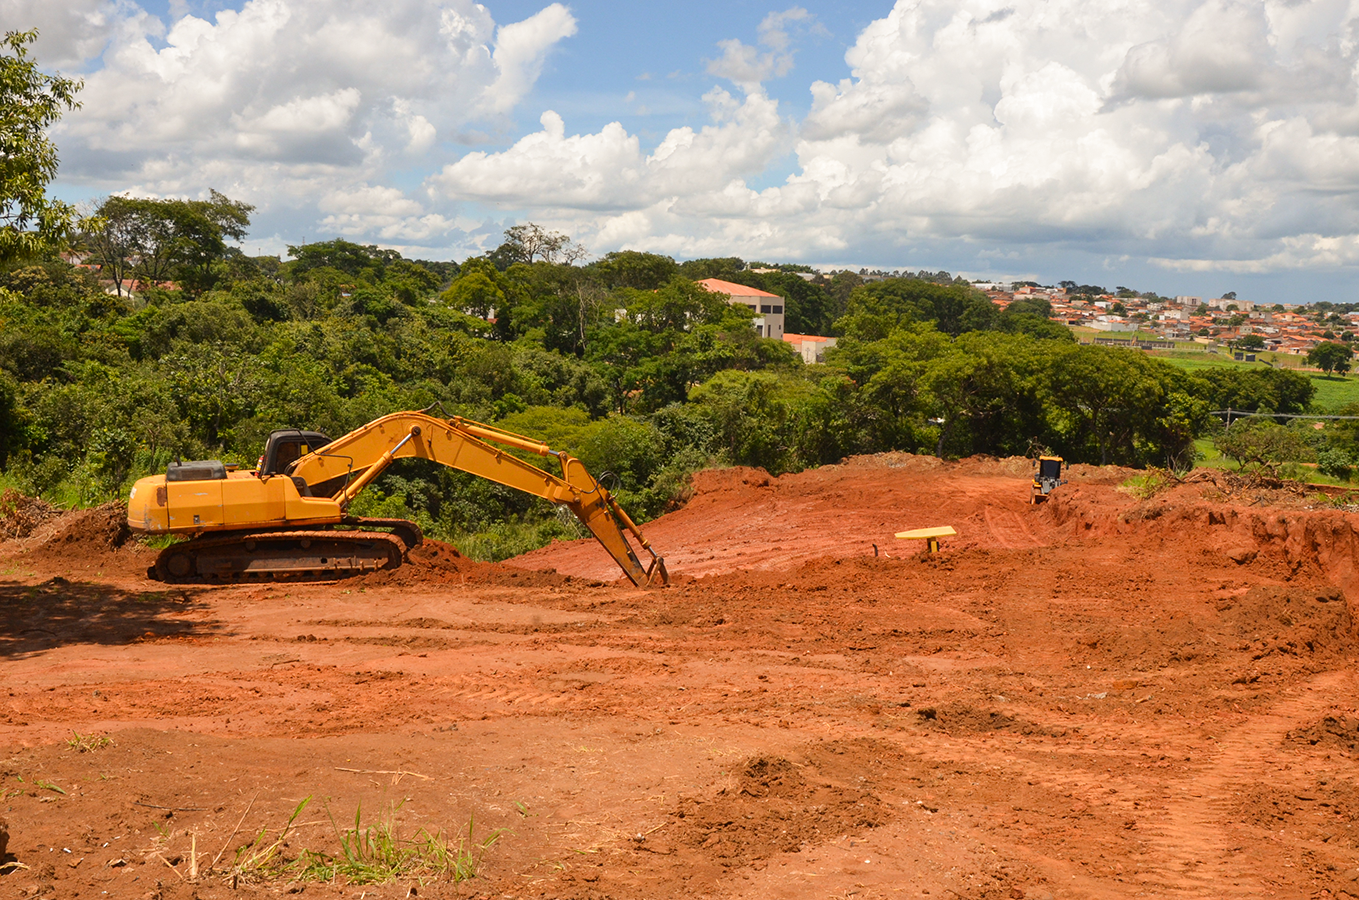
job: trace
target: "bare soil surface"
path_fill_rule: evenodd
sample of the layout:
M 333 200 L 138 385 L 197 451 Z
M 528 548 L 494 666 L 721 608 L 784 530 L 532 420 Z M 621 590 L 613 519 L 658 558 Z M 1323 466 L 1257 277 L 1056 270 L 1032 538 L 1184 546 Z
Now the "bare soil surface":
M 237 896 L 582 898 L 884 898 L 1359 897 L 1359 708 L 1352 598 L 1359 586 L 1357 518 L 1303 489 L 1260 490 L 1201 474 L 1145 500 L 1119 489 L 1131 472 L 1078 467 L 1045 505 L 1029 506 L 1026 462 L 974 459 L 953 463 L 892 453 L 777 479 L 743 468 L 699 474 L 690 503 L 644 528 L 676 576 L 668 589 L 633 589 L 593 541 L 558 544 L 503 565 L 476 563 L 430 541 L 400 570 L 340 582 L 170 587 L 144 577 L 154 553 L 119 529 L 117 507 L 27 520 L 0 551 L 0 897 L 228 898 Z M 484 844 L 477 876 L 461 882 L 408 876 L 380 886 L 298 880 L 287 864 L 309 850 L 334 855 L 358 814 L 363 828 L 389 820 L 401 838 L 423 829 Z M 937 524 L 958 529 L 935 556 L 893 533 Z

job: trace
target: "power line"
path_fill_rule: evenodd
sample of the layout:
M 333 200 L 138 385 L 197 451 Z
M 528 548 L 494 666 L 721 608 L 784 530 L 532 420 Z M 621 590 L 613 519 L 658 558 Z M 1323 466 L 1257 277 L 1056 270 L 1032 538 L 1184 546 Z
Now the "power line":
M 1224 416 L 1228 428 L 1234 419 L 1260 417 L 1294 419 L 1330 420 L 1359 420 L 1359 415 L 1300 414 L 1288 414 L 1269 412 L 1254 412 L 1229 409 L 1211 411 L 1209 415 Z

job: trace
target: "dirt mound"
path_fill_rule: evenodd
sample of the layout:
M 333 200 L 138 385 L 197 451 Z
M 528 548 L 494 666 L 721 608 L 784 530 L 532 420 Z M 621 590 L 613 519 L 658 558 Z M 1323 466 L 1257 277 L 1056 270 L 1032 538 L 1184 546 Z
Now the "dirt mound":
M 542 571 L 474 560 L 463 555 L 452 545 L 426 537 L 421 544 L 409 552 L 405 563 L 395 570 L 380 570 L 355 579 L 357 583 L 364 585 L 412 586 L 430 584 L 503 584 L 533 586 L 550 586 L 570 582 L 572 578 L 549 571 Z
M 716 497 L 721 497 L 724 502 L 737 499 L 742 496 L 755 496 L 771 484 L 772 477 L 764 469 L 740 466 L 724 469 L 714 469 L 701 471 L 694 474 L 691 483 L 692 489 L 691 504 L 696 499 L 701 503 L 705 503 Z
M 981 710 L 962 704 L 953 704 L 945 706 L 920 708 L 915 712 L 922 725 L 950 733 L 984 733 L 1001 731 L 1030 736 L 1060 737 L 1068 733 L 1063 729 L 1055 729 L 1022 720 L 995 710 Z
M 796 767 L 785 759 L 778 757 L 758 757 L 748 763 L 741 777 L 741 792 L 749 796 L 757 798 L 773 796 L 784 797 L 795 796 L 806 789 L 806 781 Z
M 1219 612 L 1239 637 L 1260 643 L 1261 654 L 1276 652 L 1292 655 L 1320 653 L 1337 650 L 1347 652 L 1352 644 L 1353 622 L 1348 605 L 1339 590 L 1309 591 L 1274 585 L 1255 585 L 1239 598 L 1229 598 L 1219 604 Z
M 1106 487 L 1084 486 L 1061 490 L 1040 507 L 1040 518 L 1054 526 L 1061 538 L 1097 543 L 1113 538 L 1155 549 L 1183 543 L 1190 534 L 1198 551 L 1289 580 L 1305 575 L 1322 577 L 1349 593 L 1359 588 L 1359 530 L 1352 515 L 1287 491 L 1277 496 L 1242 497 L 1240 505 L 1219 495 L 1213 481 L 1184 483 L 1144 501 Z
M 858 829 L 872 829 L 892 821 L 894 809 L 870 791 L 838 783 L 811 760 L 798 764 L 778 756 L 759 756 L 746 761 L 734 786 L 720 789 L 713 797 L 684 799 L 672 814 L 676 824 L 671 833 L 676 843 L 692 850 L 702 850 L 725 868 L 740 866 L 781 853 L 795 852 L 806 845 L 817 845 Z M 841 754 L 851 745 L 835 743 L 821 751 Z
M 133 540 L 114 551 L 60 517 L 0 550 L 0 653 L 6 677 L 0 703 L 11 869 L 1 880 L 14 896 L 225 896 L 233 858 L 202 855 L 283 828 L 301 796 L 325 796 L 336 815 L 403 807 L 403 834 L 476 821 L 480 835 L 502 833 L 468 887 L 479 895 L 610 900 L 679 897 L 872 900 L 910 893 L 984 900 L 1053 897 L 1359 896 L 1359 785 L 1354 778 L 1359 739 L 1353 615 L 1340 591 L 1359 565 L 1359 519 L 1313 497 L 1244 493 L 1229 483 L 1126 482 L 1125 470 L 1072 468 L 1050 503 L 1030 506 L 1027 466 L 1013 460 L 942 460 L 887 453 L 775 478 L 752 468 L 699 475 L 692 504 L 643 526 L 677 575 L 668 590 L 632 590 L 596 541 L 558 545 L 512 563 L 479 563 L 432 539 L 402 569 L 367 577 L 384 588 L 349 590 L 355 580 L 197 587 L 147 584 Z M 935 555 L 893 533 L 942 524 L 957 529 Z M 296 839 L 315 852 L 335 853 L 331 829 L 297 826 Z M 339 883 L 306 885 L 307 896 L 359 895 Z M 525 559 L 608 584 L 519 569 Z M 301 890 L 302 884 L 269 876 L 260 893 Z M 452 896 L 460 886 L 430 884 L 420 895 Z M 377 889 L 382 896 L 411 893 L 404 882 Z
M 63 547 L 72 545 L 100 550 L 115 550 L 123 546 L 132 535 L 128 526 L 126 505 L 119 501 L 112 501 L 91 509 L 73 511 L 60 516 L 55 529 L 42 536 L 41 546 L 45 548 Z
M 1285 826 L 1295 834 L 1325 834 L 1327 840 L 1338 822 L 1350 822 L 1359 816 L 1359 788 L 1347 780 L 1320 778 L 1309 784 L 1287 787 L 1263 783 L 1244 785 L 1234 806 L 1235 817 L 1240 821 L 1274 832 Z
M 774 477 L 759 469 L 739 468 L 703 471 L 693 476 L 693 496 L 685 506 L 641 526 L 674 575 L 700 576 L 739 570 L 785 571 L 813 558 L 917 555 L 922 545 L 897 540 L 895 534 L 904 530 L 950 524 L 959 532 L 945 543 L 949 550 L 982 547 L 1018 549 L 1042 546 L 1047 537 L 1033 528 L 1028 475 L 1013 475 L 1011 461 L 975 458 L 954 463 L 900 453 L 851 458 L 842 464 Z M 620 577 L 617 568 L 593 540 L 557 543 L 514 559 L 516 564 L 553 569 L 581 577 L 612 581 Z
M 44 523 L 60 514 L 59 510 L 41 499 L 28 497 L 11 488 L 0 495 L 0 541 L 27 537 Z
M 1327 715 L 1319 721 L 1305 727 L 1291 731 L 1286 736 L 1286 740 L 1293 743 L 1317 746 L 1327 750 L 1334 750 L 1352 755 L 1359 750 L 1359 717 L 1351 715 Z
M 126 507 L 122 502 L 113 501 L 95 508 L 62 512 L 50 519 L 25 539 L 14 542 L 14 551 L 29 564 L 42 565 L 69 577 L 83 577 L 88 571 L 99 571 L 114 566 L 140 574 L 146 570 L 142 557 L 151 557 L 156 552 L 131 539 L 132 535 L 126 521 Z

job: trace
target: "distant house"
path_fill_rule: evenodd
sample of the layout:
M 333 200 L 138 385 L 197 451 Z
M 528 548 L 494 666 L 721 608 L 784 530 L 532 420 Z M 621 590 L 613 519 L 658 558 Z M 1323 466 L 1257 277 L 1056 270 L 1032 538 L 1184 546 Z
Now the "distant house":
M 823 362 L 825 351 L 837 345 L 837 339 L 833 337 L 791 334 L 784 333 L 782 337 L 783 341 L 790 344 L 794 350 L 800 354 L 804 362 L 809 365 Z
M 784 335 L 784 327 L 785 315 L 783 298 L 777 295 L 742 285 L 714 278 L 708 278 L 696 282 L 711 292 L 726 295 L 732 305 L 744 305 L 751 311 L 753 324 L 758 334 L 763 337 L 782 339 Z

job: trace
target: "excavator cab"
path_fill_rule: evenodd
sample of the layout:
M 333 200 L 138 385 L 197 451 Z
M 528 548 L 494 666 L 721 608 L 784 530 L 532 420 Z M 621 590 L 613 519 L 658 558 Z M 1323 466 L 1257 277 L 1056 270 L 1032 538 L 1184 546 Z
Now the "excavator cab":
M 319 448 L 331 443 L 331 439 L 320 433 L 295 429 L 286 429 L 272 432 L 267 439 L 265 451 L 260 461 L 258 474 L 262 477 L 283 474 L 288 474 L 288 469 L 295 461 Z

